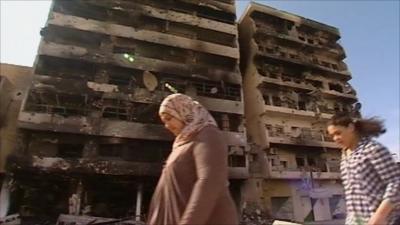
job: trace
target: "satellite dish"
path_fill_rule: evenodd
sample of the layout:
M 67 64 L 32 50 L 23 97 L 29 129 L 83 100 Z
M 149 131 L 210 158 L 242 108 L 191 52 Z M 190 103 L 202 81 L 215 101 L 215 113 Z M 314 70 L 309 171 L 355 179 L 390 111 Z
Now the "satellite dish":
M 156 76 L 152 73 L 148 71 L 144 71 L 143 76 L 143 83 L 146 88 L 150 91 L 154 91 L 158 85 L 158 81 Z
M 356 111 L 360 111 L 360 110 L 362 106 L 363 105 L 359 102 L 357 102 L 356 104 L 355 102 L 354 110 Z
M 213 87 L 213 89 L 212 87 L 210 91 L 211 93 L 212 94 L 216 94 L 218 92 L 218 88 L 217 87 Z

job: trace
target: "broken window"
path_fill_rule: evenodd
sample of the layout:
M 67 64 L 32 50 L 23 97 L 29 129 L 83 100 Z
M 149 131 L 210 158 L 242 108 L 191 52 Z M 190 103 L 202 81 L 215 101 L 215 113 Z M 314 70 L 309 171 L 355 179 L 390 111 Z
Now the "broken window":
M 265 124 L 265 127 L 269 135 L 269 136 L 273 137 L 274 136 L 273 129 L 272 125 L 270 124 Z
M 311 128 L 301 128 L 302 138 L 307 139 L 312 139 L 312 135 Z
M 329 69 L 331 64 L 330 63 L 325 61 L 321 61 L 322 66 L 327 67 L 329 67 Z
M 270 54 L 274 54 L 275 53 L 274 49 L 270 47 L 266 47 L 266 52 Z
M 340 104 L 336 103 L 334 103 L 334 110 L 335 112 L 339 112 L 342 111 L 342 106 Z
M 290 58 L 293 59 L 297 59 L 299 57 L 295 54 L 289 54 Z
M 121 144 L 103 144 L 99 145 L 98 155 L 101 157 L 117 158 L 121 158 L 122 154 L 122 148 L 125 147 Z
M 299 101 L 298 103 L 300 111 L 301 110 L 307 110 L 306 106 L 306 102 L 304 101 Z
M 322 88 L 323 86 L 323 82 L 322 81 L 314 80 L 309 80 L 309 83 L 316 88 Z
M 273 96 L 272 98 L 273 104 L 274 106 L 278 106 L 278 107 L 282 106 L 282 101 L 280 97 L 278 96 Z
M 282 75 L 282 81 L 286 82 L 290 82 L 291 81 L 291 77 L 286 75 Z
M 270 163 L 271 166 L 276 166 L 276 163 L 275 159 L 271 158 L 269 159 Z
M 264 95 L 263 98 L 264 96 L 264 101 L 266 105 L 272 105 L 271 102 L 270 96 L 268 95 Z
M 284 127 L 280 125 L 276 125 L 275 128 L 277 135 L 280 136 L 284 134 Z
M 228 163 L 229 167 L 246 167 L 246 158 L 244 150 L 244 147 L 240 146 L 229 146 L 229 148 Z
M 224 113 L 212 111 L 210 111 L 211 115 L 213 116 L 217 123 L 219 127 L 223 130 L 234 132 L 240 132 L 240 127 L 242 124 L 243 120 L 242 115 L 238 114 L 228 113 Z
M 337 64 L 332 64 L 332 68 L 335 70 L 338 70 L 339 69 Z
M 296 157 L 296 163 L 298 168 L 303 168 L 305 165 L 305 158 L 303 157 Z
M 67 158 L 81 158 L 83 154 L 83 149 L 84 145 L 82 144 L 58 144 L 58 151 L 57 155 L 58 157 Z
M 316 166 L 316 162 L 314 158 L 308 158 L 308 165 L 312 167 L 315 167 Z
M 338 84 L 329 83 L 329 89 L 332 90 L 342 93 L 343 93 L 343 89 L 342 85 Z

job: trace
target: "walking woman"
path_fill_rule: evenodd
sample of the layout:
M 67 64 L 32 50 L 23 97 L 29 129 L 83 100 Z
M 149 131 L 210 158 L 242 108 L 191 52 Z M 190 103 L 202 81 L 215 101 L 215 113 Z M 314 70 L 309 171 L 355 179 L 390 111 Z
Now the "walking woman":
M 333 138 L 336 143 L 343 147 L 343 151 L 341 165 L 341 174 L 345 192 L 346 205 L 347 211 L 346 225 L 399 225 L 400 213 L 400 168 L 395 162 L 388 149 L 372 138 L 377 137 L 385 132 L 382 121 L 373 118 L 367 119 L 358 119 L 342 113 L 332 117 L 327 128 L 328 132 Z
M 234 225 L 238 224 L 237 212 L 229 191 L 228 182 L 227 146 L 214 119 L 204 107 L 188 96 L 181 94 L 172 94 L 164 99 L 159 110 L 159 114 L 166 128 L 176 136 L 172 151 L 167 160 L 151 202 L 147 224 L 152 225 Z

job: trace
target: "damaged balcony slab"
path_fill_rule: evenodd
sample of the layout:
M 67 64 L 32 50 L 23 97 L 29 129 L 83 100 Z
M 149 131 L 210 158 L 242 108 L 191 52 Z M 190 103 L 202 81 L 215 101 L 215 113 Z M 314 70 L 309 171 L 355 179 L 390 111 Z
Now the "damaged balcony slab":
M 61 214 L 58 219 L 56 225 L 67 225 L 72 224 L 76 225 L 101 224 L 108 224 L 129 225 L 145 225 L 145 223 L 140 221 L 136 221 L 131 218 L 121 219 L 111 218 L 107 218 L 88 216 L 82 216 L 84 215 L 79 216 L 73 215 Z
M 298 89 L 304 91 L 315 91 L 319 89 L 317 88 L 316 88 L 309 84 L 305 84 L 303 83 L 299 84 L 294 82 L 287 81 L 283 81 L 280 79 L 267 77 L 263 77 L 263 82 L 274 85 L 292 88 L 294 89 Z M 324 97 L 331 98 L 337 98 L 346 99 L 353 103 L 357 102 L 357 97 L 353 94 L 351 94 L 341 93 L 337 91 L 327 90 L 322 89 L 321 92 L 324 96 Z M 262 85 L 261 83 L 260 88 Z
M 317 30 L 322 30 L 330 33 L 333 35 L 335 35 L 338 40 L 340 38 L 340 34 L 339 30 L 335 27 L 331 26 L 312 20 L 296 15 L 264 5 L 256 3 L 257 2 L 252 2 L 250 7 L 248 7 L 246 11 L 243 14 L 239 21 L 239 23 L 254 12 L 259 12 L 274 16 L 275 17 L 294 22 L 299 24 L 303 24 L 310 27 L 314 28 Z
M 8 170 L 13 172 L 22 171 L 32 171 L 48 173 L 67 174 L 87 175 L 94 174 L 102 175 L 125 176 L 158 176 L 161 174 L 163 163 L 154 163 L 134 162 L 100 159 L 87 159 L 83 158 L 77 159 L 69 159 L 57 157 L 20 156 L 16 156 L 11 155 L 7 165 Z M 248 167 L 229 167 L 228 172 L 230 179 L 245 179 L 249 177 Z
M 322 113 L 319 114 L 315 112 L 310 111 L 300 110 L 282 107 L 273 106 L 269 105 L 264 105 L 264 107 L 265 111 L 263 115 L 279 115 L 286 114 L 290 116 L 304 117 L 315 118 L 317 117 L 320 118 L 327 120 L 331 118 L 332 116 L 332 114 Z
M 343 50 L 344 49 L 334 49 L 319 45 L 306 43 L 302 41 L 295 37 L 279 33 L 272 31 L 267 30 L 263 30 L 263 28 L 257 28 L 259 29 L 254 28 L 255 31 L 255 35 L 265 36 L 268 38 L 274 38 L 281 39 L 294 43 L 299 47 L 304 50 L 312 50 L 316 52 L 317 54 L 320 53 L 328 54 L 330 56 L 335 58 L 339 60 L 343 60 L 346 56 Z M 252 25 L 256 26 L 255 24 Z
M 151 140 L 162 140 L 169 141 L 173 140 L 173 135 L 168 132 L 162 125 L 140 123 L 121 121 L 109 120 L 104 118 L 100 120 L 86 117 L 66 117 L 43 113 L 20 112 L 18 123 L 19 128 L 33 130 L 37 130 L 57 132 L 82 134 L 115 137 Z M 245 146 L 246 142 L 245 133 L 222 131 L 229 145 L 238 145 Z
M 310 172 L 294 171 L 288 171 L 282 170 L 284 171 L 270 171 L 269 178 L 272 179 L 287 179 L 292 180 L 303 179 L 305 176 L 310 178 Z M 322 180 L 327 179 L 329 180 L 334 179 L 340 180 L 340 173 L 328 172 L 312 172 L 312 178 L 314 179 L 318 179 Z
M 111 24 L 94 20 L 82 18 L 74 16 L 64 15 L 59 13 L 53 12 L 50 16 L 48 23 L 53 25 L 64 26 L 81 30 L 95 32 L 122 37 L 131 38 L 144 41 L 176 47 L 189 49 L 232 58 L 239 59 L 239 52 L 238 48 L 234 48 L 191 39 L 176 36 L 152 31 L 141 30 L 137 30 L 131 27 L 115 24 Z
M 146 176 L 159 176 L 162 169 L 162 163 L 151 163 L 133 162 L 99 159 L 86 159 L 82 158 L 78 159 L 69 159 L 57 157 L 19 156 L 13 156 L 11 155 L 9 160 L 7 166 L 10 171 L 24 170 L 33 171 L 40 171 L 50 173 L 96 174 L 111 175 L 123 175 Z
M 268 137 L 268 141 L 271 143 L 278 144 L 283 144 L 294 145 L 296 146 L 301 145 L 307 147 L 307 146 L 314 147 L 323 147 L 330 148 L 339 149 L 339 147 L 336 143 L 332 142 L 327 142 L 310 140 L 300 141 L 289 140 L 286 138 L 272 137 Z
M 266 53 L 262 51 L 258 51 L 257 54 L 263 57 L 269 58 L 269 59 L 281 61 L 282 60 L 288 62 L 297 66 L 304 66 L 312 68 L 316 70 L 318 70 L 330 73 L 334 75 L 337 75 L 342 76 L 348 79 L 352 78 L 351 77 L 351 73 L 348 71 L 339 71 L 331 69 L 326 67 L 320 66 L 316 64 L 301 60 L 295 59 L 285 58 L 278 56 L 274 54 Z
M 309 140 L 298 140 L 290 138 L 278 137 L 268 137 L 268 141 L 271 143 L 282 144 L 297 145 L 308 146 L 323 147 L 339 149 L 339 146 L 335 143 L 333 142 Z
M 200 6 L 206 7 L 211 9 L 216 10 L 227 12 L 234 15 L 236 12 L 235 6 L 232 4 L 227 4 L 223 2 L 212 0 L 179 0 L 179 1 L 192 4 L 196 4 Z
M 123 67 L 148 71 L 165 72 L 185 76 L 191 76 L 196 77 L 197 74 L 208 79 L 216 81 L 224 80 L 231 83 L 237 84 L 241 84 L 241 78 L 238 74 L 224 70 L 215 69 L 196 66 L 193 67 L 182 63 L 177 63 L 137 56 L 133 62 L 129 62 L 120 54 L 107 53 L 99 51 L 91 50 L 81 47 L 65 45 L 42 41 L 39 47 L 38 55 L 42 55 L 51 56 L 69 59 L 81 59 L 90 62 L 106 64 L 111 64 Z
M 165 20 L 173 22 L 181 23 L 193 26 L 201 27 L 201 28 L 213 30 L 230 34 L 237 36 L 238 34 L 237 29 L 235 25 L 228 24 L 205 18 L 172 10 L 167 9 L 157 8 L 147 5 L 140 5 L 125 1 L 97 1 L 92 0 L 84 2 L 88 4 L 110 8 L 131 13 L 135 13 L 139 12 L 147 16 Z
M 79 93 L 80 95 L 97 96 L 103 99 L 110 99 L 121 100 L 140 103 L 151 104 L 160 104 L 163 98 L 170 94 L 169 92 L 154 90 L 156 91 L 149 91 L 149 89 L 137 87 L 133 90 L 125 90 L 116 85 L 107 84 L 81 80 L 69 79 L 63 79 L 36 74 L 31 90 L 38 90 L 42 91 L 46 90 L 53 93 Z M 196 95 L 197 96 L 191 96 L 198 101 L 208 109 L 212 111 L 244 114 L 243 102 L 223 99 L 214 98 Z
M 43 113 L 38 113 L 20 112 L 18 123 L 20 128 L 29 129 L 58 132 L 75 133 L 93 135 L 116 137 L 135 138 L 149 140 L 172 140 L 173 136 L 161 125 L 140 123 L 121 121 L 117 121 L 105 119 L 99 119 L 84 117 L 66 117 Z

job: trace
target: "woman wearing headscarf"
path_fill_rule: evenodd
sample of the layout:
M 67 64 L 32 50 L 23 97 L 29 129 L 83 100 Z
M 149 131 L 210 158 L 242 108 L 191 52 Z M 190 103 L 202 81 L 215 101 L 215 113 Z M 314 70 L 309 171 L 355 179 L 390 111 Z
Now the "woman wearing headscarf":
M 214 119 L 204 107 L 188 96 L 181 94 L 172 94 L 165 98 L 161 104 L 159 111 L 160 117 L 166 128 L 176 136 L 173 145 L 173 149 L 167 160 L 156 188 L 150 206 L 147 224 L 152 225 L 233 225 L 238 224 L 238 218 L 235 206 L 230 194 L 228 184 L 227 146 Z
M 332 136 L 335 142 L 343 147 L 343 151 L 341 163 L 341 175 L 345 193 L 347 213 L 346 220 L 346 225 L 400 225 L 400 168 L 395 162 L 388 149 L 374 139 L 376 137 L 385 132 L 382 122 L 374 118 L 366 119 L 355 118 L 348 114 L 344 113 L 339 113 L 332 117 L 328 125 L 327 130 Z

